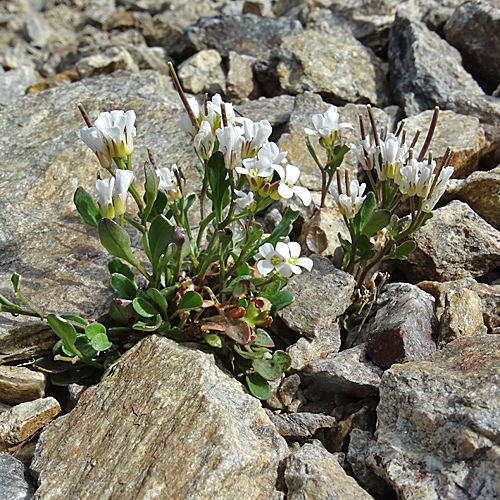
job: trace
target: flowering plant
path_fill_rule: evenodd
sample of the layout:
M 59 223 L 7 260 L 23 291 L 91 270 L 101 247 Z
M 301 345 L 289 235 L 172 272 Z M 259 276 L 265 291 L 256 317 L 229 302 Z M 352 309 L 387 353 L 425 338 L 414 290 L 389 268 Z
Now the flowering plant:
M 255 217 L 275 200 L 297 196 L 307 205 L 311 203 L 311 193 L 297 184 L 300 173 L 298 168 L 287 163 L 286 154 L 268 140 L 273 130 L 267 119 L 256 123 L 249 119 L 236 117 L 231 104 L 223 102 L 219 95 L 200 103 L 193 97 L 187 99 L 170 65 L 174 83 L 186 110 L 179 123 L 181 129 L 192 138 L 194 149 L 200 161 L 201 191 L 199 196 L 200 220 L 196 227 L 191 221 L 195 194 L 189 194 L 180 164 L 158 167 L 150 149 L 144 168 L 145 183 L 142 194 L 136 186 L 132 160 L 136 117 L 133 111 L 115 111 L 100 113 L 93 125 L 82 105 L 78 105 L 86 124 L 77 134 L 95 154 L 107 178 L 97 177 L 95 188 L 98 202 L 80 186 L 75 193 L 74 202 L 84 222 L 96 228 L 102 245 L 113 257 L 108 266 L 111 277 L 111 286 L 118 296 L 111 304 L 108 317 L 91 324 L 76 316 L 46 315 L 27 300 L 19 290 L 19 276 L 12 277 L 16 296 L 28 309 L 0 297 L 0 310 L 17 314 L 35 314 L 46 320 L 60 338 L 53 350 L 54 357 L 37 359 L 35 367 L 52 373 L 52 381 L 57 384 L 92 381 L 110 370 L 121 354 L 143 336 L 152 332 L 181 341 L 198 341 L 214 348 L 227 367 L 243 380 L 254 396 L 265 400 L 270 394 L 269 381 L 277 378 L 290 367 L 290 358 L 284 351 L 272 351 L 274 344 L 265 329 L 271 325 L 275 312 L 293 302 L 293 294 L 282 289 L 290 276 L 312 268 L 312 260 L 302 256 L 299 243 L 283 242 L 299 212 L 288 209 L 273 232 L 266 235 Z M 132 250 L 130 231 L 139 232 L 143 254 Z M 136 204 L 132 210 L 126 205 L 129 192 Z
M 371 127 L 372 138 L 366 132 L 362 116 L 359 116 L 360 138 L 353 144 L 344 144 L 340 132 L 342 128 L 354 128 L 349 124 L 339 124 L 339 115 L 335 107 L 331 105 L 326 113 L 312 116 L 315 129 L 305 128 L 307 148 L 323 173 L 322 206 L 329 188 L 349 232 L 350 239 L 345 239 L 339 234 L 342 251 L 340 266 L 356 278 L 358 288 L 362 293 L 368 282 L 372 282 L 370 274 L 385 260 L 394 258 L 404 260 L 415 248 L 414 242 L 409 239 L 410 235 L 420 229 L 432 215 L 432 210 L 445 191 L 454 168 L 450 164 L 453 154 L 449 147 L 438 164 L 433 158 L 432 151 L 427 154 L 437 123 L 439 109 L 435 108 L 427 136 L 417 156 L 414 150 L 420 134 L 417 130 L 411 143 L 407 142 L 403 121 L 395 134 L 378 132 L 372 109 L 368 104 L 367 108 Z M 365 174 L 370 187 L 368 192 L 366 182 L 361 183 L 346 169 L 340 168 L 345 155 L 349 150 L 355 155 Z M 326 166 L 321 163 L 308 137 L 317 135 L 319 146 L 327 151 Z M 403 202 L 409 205 L 409 214 L 401 220 L 397 215 L 402 209 Z

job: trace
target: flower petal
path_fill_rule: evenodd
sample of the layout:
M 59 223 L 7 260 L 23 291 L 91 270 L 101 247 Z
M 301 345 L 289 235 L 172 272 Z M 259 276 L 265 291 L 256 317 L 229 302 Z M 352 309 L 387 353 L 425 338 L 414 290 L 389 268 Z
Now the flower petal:
M 274 267 L 268 260 L 265 259 L 261 260 L 257 263 L 257 268 L 260 273 L 264 276 L 266 276 L 271 272 L 273 271 Z
M 297 260 L 297 264 L 302 267 L 303 267 L 309 271 L 311 271 L 311 270 L 313 266 L 313 260 L 307 257 L 302 257 Z
M 279 273 L 283 276 L 287 278 L 289 278 L 293 273 L 291 269 L 291 267 L 287 262 L 283 262 L 276 267 L 276 268 Z
M 301 247 L 299 243 L 297 242 L 289 242 L 288 245 L 290 253 L 290 256 L 294 258 L 298 258 L 300 255 L 301 251 Z
M 273 245 L 270 243 L 264 243 L 259 249 L 259 253 L 265 258 L 267 258 L 275 251 Z
M 280 256 L 281 254 L 282 258 L 286 260 L 290 258 L 290 252 L 289 248 L 287 244 L 282 242 L 278 242 L 276 245 L 276 251 Z
M 306 188 L 299 186 L 294 186 L 293 188 L 293 192 L 300 198 L 305 206 L 309 206 L 312 200 L 312 196 L 309 190 Z

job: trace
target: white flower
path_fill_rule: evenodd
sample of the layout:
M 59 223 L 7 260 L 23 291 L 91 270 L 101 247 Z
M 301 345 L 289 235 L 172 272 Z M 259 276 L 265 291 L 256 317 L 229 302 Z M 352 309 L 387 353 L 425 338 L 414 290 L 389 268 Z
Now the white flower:
M 259 253 L 264 258 L 257 263 L 257 268 L 262 275 L 266 276 L 274 270 L 278 272 L 283 276 L 288 278 L 294 274 L 302 274 L 302 267 L 310 271 L 313 266 L 313 262 L 310 258 L 304 257 L 300 257 L 301 248 L 299 244 L 295 242 L 291 242 L 287 244 L 281 242 L 277 242 L 275 249 L 271 243 L 266 243 L 259 248 Z
M 243 118 L 242 123 L 243 139 L 241 151 L 241 157 L 244 159 L 253 157 L 257 152 L 267 141 L 272 132 L 272 128 L 268 120 L 263 120 L 257 123 L 247 118 Z
M 117 170 L 115 174 L 114 205 L 116 214 L 120 216 L 124 214 L 126 209 L 126 202 L 129 188 L 133 180 L 134 176 L 133 172 L 129 170 Z
M 379 161 L 375 162 L 378 178 L 382 181 L 395 178 L 400 165 L 404 164 L 408 155 L 408 148 L 406 144 L 400 145 L 399 138 L 393 134 L 389 134 L 387 138 L 383 141 L 380 141 L 379 149 L 382 166 Z
M 132 154 L 133 150 L 133 138 L 136 134 L 136 129 L 134 125 L 136 117 L 135 111 L 131 110 L 125 112 L 118 109 L 113 111 L 100 113 L 94 124 L 95 128 L 101 132 L 105 140 L 106 146 L 109 152 L 110 156 L 123 159 Z
M 158 189 L 166 193 L 170 202 L 180 197 L 180 191 L 177 179 L 175 173 L 177 170 L 177 165 L 173 164 L 171 168 L 165 167 L 158 169 L 156 172 L 160 182 L 159 183 Z
M 360 186 L 358 179 L 354 179 L 349 184 L 349 188 L 347 191 L 344 180 L 341 183 L 341 193 L 336 185 L 332 187 L 332 194 L 337 204 L 340 213 L 348 219 L 352 219 L 357 213 L 361 207 L 366 197 L 363 194 L 367 185 L 363 182 Z
M 348 123 L 338 123 L 340 116 L 335 106 L 331 105 L 326 112 L 322 114 L 316 114 L 312 116 L 312 121 L 315 128 L 314 129 L 306 128 L 304 130 L 306 134 L 317 136 L 328 142 L 333 143 L 337 139 L 340 128 L 354 128 Z
M 83 127 L 78 131 L 78 136 L 96 155 L 102 167 L 109 168 L 111 164 L 112 158 L 110 151 L 107 146 L 104 135 L 95 127 Z
M 223 102 L 221 97 L 219 94 L 215 94 L 212 99 L 213 100 L 207 102 L 207 114 L 206 118 L 211 125 L 213 130 L 215 130 L 224 126 L 222 122 L 222 104 Z M 235 119 L 235 115 L 232 104 L 228 102 L 224 103 L 225 113 L 228 125 Z
M 235 200 L 236 205 L 242 210 L 246 209 L 247 207 L 253 203 L 254 199 L 254 193 L 251 191 L 247 193 L 243 191 L 240 191 L 235 189 L 234 192 L 237 196 Z
M 271 176 L 273 172 L 272 166 L 270 160 L 266 158 L 260 159 L 257 157 L 252 158 L 243 160 L 243 167 L 236 167 L 235 171 L 236 170 L 239 174 L 249 176 L 247 177 L 252 178 L 259 177 L 266 178 Z
M 395 179 L 394 180 L 402 194 L 406 194 L 411 197 L 416 195 L 424 200 L 427 196 L 433 179 L 433 174 L 436 164 L 434 160 L 429 165 L 427 161 L 419 162 L 413 158 L 408 161 L 408 164 L 400 167 Z
M 281 197 L 286 199 L 290 198 L 295 194 L 300 198 L 305 206 L 309 206 L 312 200 L 312 196 L 308 189 L 300 186 L 295 186 L 296 183 L 300 174 L 299 167 L 288 164 L 284 167 L 280 165 L 275 165 L 274 169 L 279 175 L 281 179 L 278 188 L 278 193 Z
M 359 164 L 362 166 L 363 170 L 369 171 L 373 169 L 376 164 L 378 164 L 379 150 L 375 143 L 371 141 L 369 137 L 365 137 L 364 141 L 360 139 L 357 142 L 349 145 L 350 149 L 355 156 Z
M 217 129 L 216 134 L 219 141 L 219 149 L 224 155 L 225 165 L 227 169 L 232 170 L 235 168 L 240 150 L 241 138 L 241 128 L 229 125 L 221 129 Z
M 287 152 L 280 152 L 278 146 L 273 142 L 268 142 L 259 150 L 258 154 L 258 158 L 262 159 L 266 158 L 270 160 L 272 168 L 274 169 L 274 165 L 278 165 L 282 163 L 286 163 L 287 162 L 286 158 Z
M 194 146 L 199 155 L 205 160 L 209 160 L 212 154 L 213 149 L 214 145 L 214 138 L 211 126 L 207 121 L 202 121 L 198 132 L 194 138 Z
M 451 165 L 443 169 L 440 173 L 436 184 L 433 189 L 429 194 L 429 198 L 424 202 L 422 209 L 425 212 L 430 212 L 435 206 L 441 197 L 444 193 L 448 184 L 450 178 L 453 173 L 454 169 Z
M 179 128 L 194 138 L 197 133 L 197 129 L 193 123 L 188 113 L 187 112 L 182 115 L 180 120 L 178 124 Z M 199 123 L 204 117 L 200 114 L 199 106 L 197 100 L 193 97 L 188 97 L 187 100 L 190 107 L 193 112 L 194 116 Z
M 114 218 L 113 196 L 113 191 L 115 182 L 115 178 L 111 177 L 110 179 L 97 179 L 95 186 L 97 192 L 98 198 L 98 206 L 102 217 Z

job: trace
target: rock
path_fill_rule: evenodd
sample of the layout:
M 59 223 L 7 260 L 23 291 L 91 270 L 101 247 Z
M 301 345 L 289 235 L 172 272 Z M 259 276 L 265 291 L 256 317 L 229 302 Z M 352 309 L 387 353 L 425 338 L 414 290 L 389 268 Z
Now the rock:
M 454 153 L 452 163 L 454 169 L 453 178 L 465 178 L 478 168 L 478 163 L 484 150 L 485 142 L 484 131 L 476 117 L 460 115 L 452 111 L 440 111 L 436 130 L 429 147 L 433 154 L 433 158 L 438 162 L 444 155 L 447 148 L 451 147 Z M 414 148 L 417 156 L 423 145 L 432 119 L 433 111 L 429 110 L 405 119 L 405 128 L 408 132 L 410 142 L 419 128 L 422 132 Z
M 124 5 L 125 9 L 128 11 L 141 11 L 148 12 L 151 14 L 156 14 L 163 11 L 168 8 L 169 2 L 166 0 L 121 0 L 120 3 Z
M 301 382 L 299 374 L 294 374 L 283 379 L 277 390 L 277 396 L 286 409 L 291 412 L 296 412 L 306 401 L 306 400 L 300 387 Z
M 88 18 L 92 21 L 101 25 L 105 24 L 107 19 L 116 12 L 116 4 L 115 0 L 87 0 L 85 3 L 85 7 L 84 11 Z
M 189 27 L 187 33 L 189 39 L 197 50 L 208 49 L 216 49 L 222 57 L 227 57 L 231 51 L 254 57 L 265 62 L 269 59 L 271 50 L 287 35 L 302 33 L 302 27 L 298 21 L 290 21 L 282 19 L 263 18 L 250 14 L 239 16 L 225 16 L 213 18 L 202 18 L 194 25 Z
M 226 95 L 228 99 L 235 103 L 238 103 L 247 100 L 255 91 L 255 85 L 252 67 L 256 60 L 254 57 L 244 55 L 231 51 L 229 54 L 229 68 L 227 76 L 227 91 Z
M 470 288 L 480 297 L 483 313 L 483 318 L 486 326 L 487 326 L 489 333 L 496 334 L 500 334 L 500 285 L 490 285 L 474 282 Z
M 22 447 L 13 452 L 12 456 L 23 463 L 27 467 L 29 467 L 32 461 L 34 455 L 37 442 L 37 436 L 36 436 L 26 443 L 22 445 Z
M 315 360 L 324 358 L 329 355 L 338 352 L 339 348 L 338 341 L 340 337 L 340 328 L 336 322 L 331 325 L 332 334 L 310 339 L 302 337 L 295 343 L 285 350 L 291 359 L 291 369 L 299 371 L 303 369 L 307 364 Z
M 372 432 L 355 428 L 349 433 L 349 444 L 348 453 L 346 459 L 359 483 L 368 491 L 378 495 L 382 498 L 389 498 L 394 495 L 392 488 L 378 475 L 374 471 L 370 466 L 371 456 L 374 454 L 375 440 Z
M 414 285 L 388 284 L 384 294 L 391 297 L 384 306 L 378 309 L 373 319 L 366 324 L 367 338 L 366 354 L 376 365 L 386 368 L 395 363 L 405 363 L 409 361 L 423 360 L 428 358 L 436 351 L 437 321 L 434 310 L 434 298 Z
M 0 402 L 11 404 L 16 404 L 45 397 L 46 377 L 44 373 L 34 371 L 24 367 L 18 366 L 10 366 L 0 365 Z
M 34 68 L 30 66 L 23 66 L 10 70 L 0 74 L 0 104 L 6 104 L 11 103 L 17 100 L 21 97 L 24 96 L 29 86 L 36 82 L 36 74 Z
M 34 46 L 38 48 L 45 48 L 54 38 L 55 34 L 54 32 L 42 14 L 38 13 L 32 13 L 27 17 L 26 24 L 26 32 L 28 37 L 28 41 Z
M 35 490 L 31 483 L 31 481 L 28 470 L 18 459 L 6 454 L 0 453 L 0 497 L 4 500 L 30 500 L 32 497 Z
M 12 407 L 8 405 L 0 402 L 0 413 L 2 413 L 10 409 Z
M 317 430 L 334 427 L 336 424 L 336 418 L 327 415 L 304 412 L 276 414 L 267 409 L 267 414 L 280 435 L 289 439 L 298 440 L 313 437 Z
M 306 392 L 308 399 L 314 392 L 313 400 L 320 400 L 318 393 L 345 393 L 361 398 L 378 395 L 378 388 L 383 370 L 368 360 L 366 354 L 366 345 L 362 344 L 355 347 L 310 362 L 302 371 L 304 382 L 309 385 Z
M 31 469 L 38 479 L 37 497 L 47 500 L 64 497 L 111 499 L 152 498 L 218 499 L 241 498 L 254 500 L 283 498 L 275 489 L 280 461 L 288 455 L 286 442 L 277 432 L 257 400 L 245 393 L 239 383 L 216 366 L 212 356 L 195 349 L 158 336 L 148 336 L 124 355 L 112 374 L 104 382 L 87 390 L 82 396 L 76 408 L 63 418 L 56 420 L 42 432 Z
M 34 64 L 27 52 L 28 47 L 21 45 L 16 45 L 12 47 L 6 47 L 0 51 L 0 68 L 8 70 L 15 69 L 22 66 L 34 66 Z M 0 70 L 0 73 L 4 72 Z
M 276 128 L 278 133 L 289 120 L 295 105 L 295 98 L 291 96 L 284 95 L 271 98 L 262 97 L 258 99 L 239 104 L 235 109 L 244 116 L 250 118 L 256 122 L 267 119 L 275 130 Z M 273 141 L 273 135 L 276 133 L 276 129 L 271 137 Z
M 79 73 L 81 78 L 87 78 L 101 74 L 108 74 L 118 70 L 125 70 L 134 73 L 139 72 L 139 68 L 129 52 L 122 47 L 117 46 L 113 46 L 106 49 L 103 54 L 98 54 L 82 58 L 76 64 L 76 68 Z
M 215 50 L 202 50 L 185 61 L 179 66 L 178 75 L 185 91 L 192 93 L 197 93 L 206 92 L 210 94 L 221 93 L 225 92 L 225 75 L 221 65 L 222 60 L 220 54 Z
M 346 474 L 334 456 L 329 453 L 317 440 L 312 443 L 306 443 L 297 451 L 291 454 L 285 461 L 285 481 L 288 491 L 286 500 L 304 500 L 308 498 L 318 500 L 350 500 L 354 499 L 367 500 L 373 498 L 358 485 L 355 480 Z
M 500 40 L 500 7 L 497 2 L 492 1 L 472 0 L 464 3 L 456 9 L 452 16 L 448 19 L 444 27 L 444 32 L 447 40 L 461 52 L 464 57 L 466 66 L 472 74 L 485 81 L 492 90 L 500 84 Z M 487 31 L 483 27 L 488 27 Z
M 312 30 L 307 30 L 303 33 L 284 37 L 279 52 L 279 62 L 277 70 L 281 87 L 287 92 L 299 94 L 305 91 L 318 92 L 325 96 L 328 101 L 338 104 L 344 104 L 348 102 L 359 103 L 371 103 L 378 106 L 384 106 L 388 104 L 388 91 L 381 62 L 370 50 L 366 48 L 349 33 L 338 30 L 335 36 L 322 33 Z
M 60 413 L 61 408 L 58 402 L 52 397 L 48 397 L 42 399 L 21 403 L 0 414 L 0 453 L 6 452 L 10 453 L 19 448 L 36 433 Z
M 451 189 L 449 189 L 446 195 L 448 199 L 457 199 L 467 204 L 480 216 L 496 229 L 500 229 L 500 166 L 488 171 L 478 171 L 473 173 L 464 180 L 459 182 Z
M 500 233 L 482 219 L 467 205 L 459 201 L 453 201 L 448 205 L 433 211 L 434 215 L 425 226 L 411 236 L 418 248 L 409 256 L 407 262 L 411 265 L 410 274 L 418 279 L 425 279 L 439 281 L 446 281 L 480 276 L 500 265 Z
M 314 266 L 311 272 L 295 276 L 290 279 L 284 289 L 292 292 L 295 296 L 294 308 L 285 308 L 278 312 L 278 316 L 289 328 L 309 339 L 332 335 L 336 329 L 333 325 L 337 319 L 347 308 L 351 303 L 351 299 L 354 289 L 354 278 L 349 274 L 335 268 L 326 258 L 319 256 L 312 256 Z M 338 345 L 340 349 L 340 334 L 337 338 Z
M 461 280 L 443 283 L 426 281 L 419 283 L 419 287 L 434 296 L 437 302 L 436 315 L 440 323 L 439 332 L 437 343 L 439 348 L 443 347 L 448 343 L 462 336 L 484 335 L 488 331 L 484 323 L 481 301 L 477 293 L 469 288 L 476 282 L 470 279 Z
M 75 383 L 68 385 L 69 400 L 70 406 L 75 407 L 84 391 L 89 387 L 82 385 L 80 385 Z
M 300 181 L 311 190 L 320 191 L 322 183 L 320 170 L 305 147 L 305 135 L 304 128 L 312 126 L 312 116 L 319 113 L 323 113 L 327 110 L 329 105 L 325 103 L 319 95 L 310 92 L 306 92 L 296 97 L 295 106 L 292 112 L 286 131 L 280 138 L 278 144 L 281 150 L 287 150 L 289 161 L 300 168 L 301 172 Z M 365 128 L 368 124 L 366 107 L 361 105 L 348 104 L 338 108 L 340 117 L 339 121 L 351 123 L 356 130 L 342 129 L 342 136 L 346 142 L 353 141 L 355 137 L 359 137 L 359 113 L 364 116 Z M 377 127 L 379 131 L 382 126 L 387 130 L 390 119 L 383 111 L 373 107 Z M 357 166 L 357 161 L 353 154 L 348 153 L 344 159 L 343 166 L 353 171 Z M 313 139 L 311 141 L 321 162 L 326 160 L 326 155 Z M 333 206 L 333 197 L 327 195 L 327 206 Z
M 99 112 L 110 108 L 136 110 L 138 134 L 135 139 L 134 167 L 140 179 L 142 170 L 135 165 L 146 158 L 146 147 L 152 147 L 158 166 L 169 166 L 183 157 L 184 171 L 190 189 L 199 189 L 200 182 L 194 166 L 197 162 L 190 139 L 176 125 L 182 113 L 182 105 L 169 80 L 153 72 L 145 71 L 135 75 L 118 75 L 94 78 L 27 96 L 15 103 L 3 107 L 0 111 L 0 155 L 4 161 L 0 174 L 0 224 L 2 231 L 0 258 L 0 293 L 13 301 L 10 279 L 13 272 L 22 274 L 21 291 L 46 312 L 76 314 L 86 318 L 97 318 L 107 310 L 112 293 L 105 269 L 110 256 L 99 244 L 96 230 L 83 223 L 72 202 L 76 187 L 82 185 L 93 197 L 96 173 L 100 167 L 96 157 L 76 135 L 83 122 L 75 105 L 82 101 L 93 121 Z M 40 320 L 2 315 L 0 321 L 0 343 L 2 347 L 0 358 L 2 362 L 29 358 L 50 352 L 56 337 Z M 166 136 L 170 147 L 164 147 Z
M 339 234 L 345 239 L 350 239 L 349 233 L 343 218 L 338 209 L 321 208 L 312 217 L 306 220 L 302 227 L 302 231 L 298 240 L 309 252 L 329 256 L 333 256 L 337 248 L 340 247 Z
M 478 498 L 491 499 L 500 496 L 500 479 L 491 472 L 500 466 L 499 451 L 500 408 L 497 393 L 500 380 L 500 339 L 494 335 L 458 338 L 436 354 L 432 361 L 415 362 L 394 366 L 384 374 L 380 388 L 380 402 L 377 409 L 378 419 L 375 446 L 369 458 L 369 465 L 393 486 L 399 498 L 411 500 L 425 498 L 474 499 Z
M 470 75 L 463 69 L 459 52 L 436 34 L 432 32 L 422 23 L 411 18 L 406 11 L 399 11 L 397 15 L 391 32 L 388 55 L 390 72 L 390 83 L 397 103 L 404 107 L 406 114 L 411 116 L 432 108 L 438 105 L 445 108 L 451 91 L 457 91 L 469 95 L 473 94 L 482 95 L 483 91 Z

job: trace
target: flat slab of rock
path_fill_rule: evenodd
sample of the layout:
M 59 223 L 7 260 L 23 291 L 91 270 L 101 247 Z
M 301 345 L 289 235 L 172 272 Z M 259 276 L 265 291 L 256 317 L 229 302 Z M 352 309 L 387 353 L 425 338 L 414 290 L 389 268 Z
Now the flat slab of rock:
M 452 148 L 454 154 L 452 164 L 454 169 L 453 178 L 464 178 L 476 170 L 485 144 L 485 135 L 478 118 L 471 116 L 460 115 L 452 111 L 440 111 L 436 129 L 429 147 L 433 154 L 433 158 L 437 161 L 443 157 L 448 147 Z M 424 143 L 432 117 L 433 111 L 429 110 L 405 119 L 405 126 L 410 142 L 417 128 L 422 131 L 414 149 L 417 156 Z
M 329 260 L 324 257 L 312 255 L 314 266 L 311 272 L 295 276 L 290 279 L 284 289 L 291 291 L 295 296 L 294 308 L 285 308 L 278 312 L 278 316 L 290 329 L 310 339 L 322 336 L 331 335 L 337 331 L 338 348 L 340 348 L 340 335 L 338 329 L 333 326 L 339 316 L 344 313 L 347 308 L 351 303 L 351 299 L 354 289 L 354 278 L 349 274 L 334 267 Z
M 19 448 L 25 442 L 60 413 L 61 407 L 54 397 L 49 397 L 19 404 L 0 414 L 0 452 L 12 452 Z
M 244 393 L 242 385 L 216 367 L 212 356 L 191 347 L 183 346 L 162 337 L 149 336 L 125 354 L 112 375 L 102 383 L 85 391 L 75 409 L 46 428 L 41 436 L 32 466 L 40 484 L 35 498 L 46 500 L 74 498 L 85 499 L 116 500 L 164 498 L 176 498 L 189 500 L 242 498 L 254 500 L 283 498 L 275 489 L 279 462 L 289 454 L 286 442 L 276 431 L 258 400 Z
M 286 438 L 297 439 L 311 438 L 318 429 L 331 428 L 336 425 L 336 419 L 331 416 L 322 414 L 305 412 L 276 414 L 267 409 L 266 412 L 281 436 Z
M 373 497 L 360 487 L 354 479 L 346 474 L 335 457 L 331 454 L 318 442 L 304 444 L 297 452 L 292 453 L 285 461 L 285 481 L 288 491 L 286 500 L 303 500 L 307 499 L 322 500 L 351 500 L 355 499 L 364 500 L 373 500 Z
M 500 382 L 500 337 L 492 335 L 474 337 L 463 337 L 454 341 L 437 353 L 432 361 L 415 362 L 394 366 L 384 373 L 380 387 L 380 402 L 377 409 L 378 417 L 376 442 L 370 453 L 370 466 L 395 488 L 399 498 L 410 500 L 447 498 L 455 500 L 500 498 L 500 478 L 495 472 L 500 468 L 500 400 L 497 395 Z
M 297 94 L 307 91 L 317 92 L 327 96 L 329 101 L 339 104 L 351 103 L 370 103 L 380 107 L 386 106 L 389 101 L 388 87 L 381 60 L 369 49 L 363 45 L 347 30 L 337 29 L 334 34 L 323 33 L 313 30 L 307 30 L 303 33 L 285 37 L 280 46 L 277 72 L 281 86 L 285 91 Z
M 0 365 L 0 402 L 14 405 L 20 403 L 45 397 L 46 377 L 44 373 L 31 370 L 27 368 L 18 366 L 10 366 Z
M 411 237 L 417 246 L 416 250 L 410 255 L 407 261 L 411 266 L 410 272 L 412 276 L 419 280 L 425 279 L 439 281 L 446 281 L 481 276 L 500 265 L 500 233 L 481 218 L 466 204 L 459 201 L 453 201 L 448 205 L 433 211 L 434 216 L 418 231 Z

